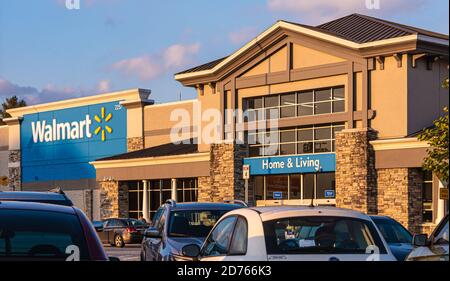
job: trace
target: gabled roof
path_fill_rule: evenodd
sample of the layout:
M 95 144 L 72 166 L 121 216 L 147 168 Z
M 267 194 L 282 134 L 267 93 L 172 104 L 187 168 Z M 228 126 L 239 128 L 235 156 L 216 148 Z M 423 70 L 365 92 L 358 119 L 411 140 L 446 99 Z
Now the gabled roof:
M 365 43 L 388 39 L 411 35 L 423 35 L 448 40 L 448 36 L 441 34 L 392 22 L 367 16 L 359 14 L 352 14 L 338 19 L 316 26 L 317 29 L 357 43 Z
M 274 25 L 259 35 L 243 47 L 231 55 L 175 74 L 175 79 L 180 80 L 194 76 L 210 75 L 237 57 L 242 53 L 264 38 L 268 36 L 275 30 L 279 28 L 284 28 L 315 37 L 354 49 L 360 49 L 386 45 L 406 41 L 421 40 L 448 46 L 449 37 L 446 35 L 426 30 L 359 14 L 353 14 L 316 26 L 312 26 L 285 21 L 279 21 Z
M 181 143 L 179 144 L 170 143 L 154 147 L 152 147 L 136 151 L 130 152 L 109 157 L 96 160 L 96 162 L 118 160 L 123 160 L 143 158 L 157 157 L 168 156 L 181 155 L 197 153 L 198 151 L 198 144 L 193 144 L 193 140 L 191 139 L 188 144 Z

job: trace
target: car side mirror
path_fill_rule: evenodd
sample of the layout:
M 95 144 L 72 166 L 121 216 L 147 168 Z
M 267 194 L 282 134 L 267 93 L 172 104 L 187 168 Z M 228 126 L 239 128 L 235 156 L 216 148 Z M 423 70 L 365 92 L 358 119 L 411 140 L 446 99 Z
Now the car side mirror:
M 144 236 L 144 237 L 149 238 L 161 238 L 162 236 L 160 232 L 155 227 L 151 227 L 146 230 L 145 229 Z
M 200 248 L 197 244 L 188 244 L 182 248 L 182 255 L 186 257 L 193 258 L 197 258 L 200 254 L 201 249 Z
M 428 241 L 428 235 L 426 234 L 415 234 L 413 237 L 413 242 L 412 244 L 417 247 L 421 247 L 426 246 L 429 244 Z

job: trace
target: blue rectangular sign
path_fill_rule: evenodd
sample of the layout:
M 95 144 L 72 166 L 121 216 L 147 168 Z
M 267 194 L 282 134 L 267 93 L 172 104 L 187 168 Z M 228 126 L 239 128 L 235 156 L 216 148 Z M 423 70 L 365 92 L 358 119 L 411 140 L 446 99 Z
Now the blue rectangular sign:
M 89 162 L 101 158 L 127 152 L 126 109 L 117 102 L 112 102 L 31 114 L 24 115 L 21 127 L 22 173 L 22 182 L 29 182 L 63 180 L 95 179 L 95 169 Z
M 325 192 L 324 197 L 327 198 L 335 198 L 335 191 L 333 190 L 325 190 Z
M 244 159 L 244 165 L 250 165 L 250 175 L 259 175 L 282 174 L 307 173 L 322 172 L 334 172 L 336 168 L 336 158 L 334 153 L 328 153 L 324 154 L 312 154 L 288 156 L 260 157 L 262 158 L 248 158 Z
M 282 192 L 273 192 L 273 199 L 278 200 L 279 200 L 283 199 Z

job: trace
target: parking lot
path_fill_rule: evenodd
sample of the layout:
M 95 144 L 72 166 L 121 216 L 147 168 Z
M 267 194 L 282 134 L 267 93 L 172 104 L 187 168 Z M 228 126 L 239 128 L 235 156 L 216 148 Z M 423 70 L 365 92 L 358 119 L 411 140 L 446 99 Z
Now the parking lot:
M 116 257 L 120 259 L 120 261 L 138 261 L 141 259 L 139 258 L 140 252 L 140 247 L 139 243 L 134 245 L 126 245 L 125 247 L 121 248 L 113 247 L 109 245 L 104 245 L 105 250 L 108 255 L 112 257 Z

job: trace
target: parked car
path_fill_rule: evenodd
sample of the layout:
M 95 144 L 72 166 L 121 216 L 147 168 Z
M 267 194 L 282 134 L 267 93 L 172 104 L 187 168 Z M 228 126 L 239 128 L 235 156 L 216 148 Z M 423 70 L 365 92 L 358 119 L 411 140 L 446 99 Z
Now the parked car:
M 108 257 L 104 251 L 103 247 L 95 230 L 83 212 L 77 208 L 73 207 L 32 202 L 4 201 L 0 201 L 0 261 L 5 260 L 27 261 L 44 260 L 50 261 L 59 260 L 63 261 L 68 260 L 86 260 L 107 261 Z
M 370 217 L 359 212 L 331 207 L 316 207 L 282 206 L 280 207 L 264 207 L 240 209 L 229 212 L 220 219 L 210 233 L 201 248 L 196 243 L 183 247 L 181 257 L 174 257 L 178 260 L 224 261 L 373 261 L 396 261 L 384 239 Z
M 189 244 L 201 245 L 212 228 L 222 215 L 232 210 L 240 208 L 246 207 L 245 203 L 238 202 L 222 203 L 177 203 L 171 199 L 166 203 L 159 208 L 154 217 L 152 226 L 146 230 L 144 239 L 141 249 L 141 261 L 172 261 L 174 255 L 180 255 L 182 247 Z
M 0 191 L 0 201 L 15 201 L 30 202 L 34 202 L 54 204 L 68 206 L 73 206 L 73 203 L 61 189 L 57 188 L 46 192 L 39 192 L 17 191 Z
M 103 244 L 109 244 L 112 246 L 123 247 L 127 244 L 140 244 L 143 238 L 143 234 L 148 225 L 140 220 L 128 218 L 111 218 L 103 221 L 103 228 L 97 228 L 99 236 Z M 94 223 L 94 225 L 98 225 L 98 223 Z
M 413 250 L 406 259 L 408 261 L 449 261 L 449 218 L 448 213 L 435 229 L 429 238 L 426 234 L 414 235 L 413 240 L 413 244 L 415 248 Z
M 395 220 L 389 217 L 385 216 L 371 216 L 372 220 L 374 221 L 387 243 L 391 251 L 398 261 L 404 261 L 409 254 L 413 249 L 412 242 L 413 236 L 405 227 Z

